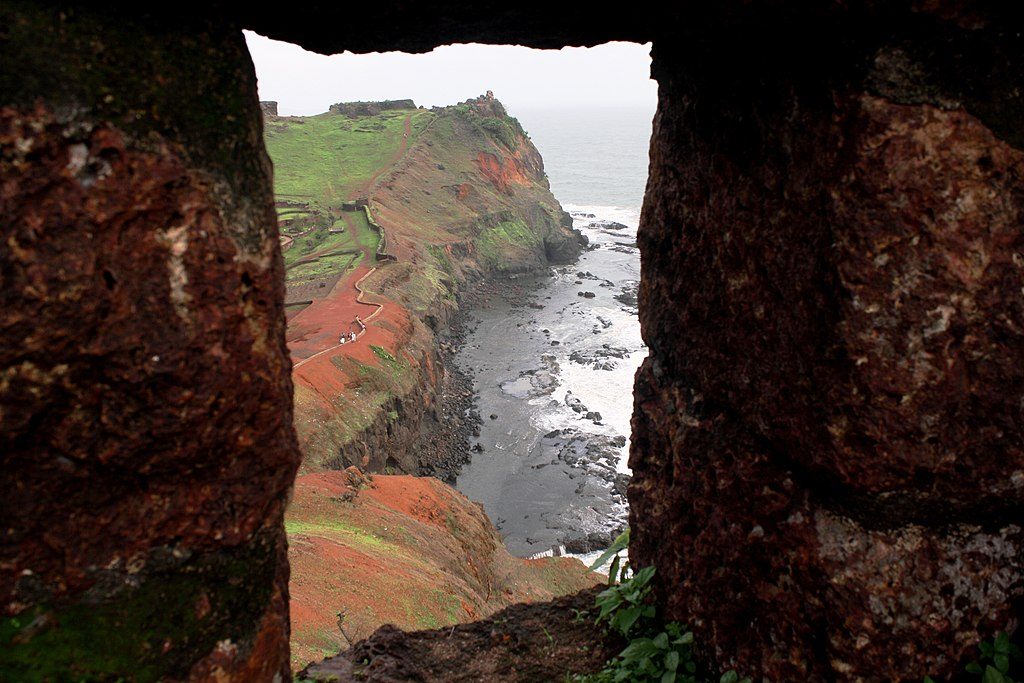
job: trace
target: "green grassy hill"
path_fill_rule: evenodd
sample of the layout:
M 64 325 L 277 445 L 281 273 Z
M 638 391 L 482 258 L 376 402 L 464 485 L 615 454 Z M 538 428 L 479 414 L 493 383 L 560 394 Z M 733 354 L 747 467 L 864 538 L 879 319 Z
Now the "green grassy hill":
M 312 202 L 324 207 L 338 206 L 343 201 L 357 198 L 360 189 L 378 173 L 389 166 L 402 145 L 405 122 L 408 117 L 412 134 L 420 131 L 434 116 L 430 111 L 412 109 L 383 112 L 377 115 L 354 119 L 331 112 L 309 117 L 269 117 L 265 122 L 265 142 L 274 164 L 275 193 L 278 197 Z

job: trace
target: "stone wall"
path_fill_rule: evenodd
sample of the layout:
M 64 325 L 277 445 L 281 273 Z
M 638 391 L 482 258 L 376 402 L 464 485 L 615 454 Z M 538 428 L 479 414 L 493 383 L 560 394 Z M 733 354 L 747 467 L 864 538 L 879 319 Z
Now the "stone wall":
M 1024 582 L 1020 509 L 1024 496 L 1024 296 L 1024 175 L 1019 94 L 1021 42 L 1003 31 L 1005 22 L 923 12 L 915 15 L 840 15 L 808 25 L 769 15 L 717 27 L 714 39 L 655 45 L 655 72 L 661 90 L 640 239 L 643 261 L 640 305 L 643 334 L 652 351 L 637 377 L 630 494 L 635 564 L 658 567 L 661 600 L 672 616 L 690 621 L 706 658 L 765 680 L 917 680 L 954 674 L 980 638 L 1016 627 Z
M 253 68 L 240 32 L 198 20 L 173 23 L 85 9 L 59 11 L 43 5 L 5 3 L 1 12 L 0 83 L 0 379 L 0 530 L 0 625 L 0 680 L 214 680 L 267 681 L 289 677 L 286 543 L 281 516 L 299 458 L 292 426 L 290 366 L 284 343 L 283 280 L 271 190 L 271 167 L 263 150 Z
M 323 51 L 428 50 L 440 43 L 486 41 L 554 47 L 619 39 L 652 40 L 660 97 L 642 228 L 642 330 L 652 353 L 638 375 L 632 457 L 633 563 L 657 566 L 658 599 L 672 616 L 692 623 L 704 660 L 766 680 L 910 680 L 951 675 L 979 638 L 1018 624 L 1024 579 L 1020 509 L 1024 500 L 1024 244 L 1022 240 L 1024 101 L 1021 20 L 1006 4 L 940 0 L 823 3 L 725 2 L 578 14 L 546 4 L 415 3 L 280 9 L 64 5 L 13 0 L 0 7 L 0 232 L 0 482 L 2 489 L 0 679 L 99 678 L 265 680 L 288 676 L 285 542 L 281 514 L 298 459 L 291 423 L 290 370 L 284 344 L 283 279 L 255 79 L 240 27 Z M 344 23 L 375 26 L 373 32 L 338 32 Z
M 330 105 L 329 110 L 332 112 L 344 115 L 352 118 L 377 115 L 383 111 L 413 109 L 417 107 L 411 99 L 394 100 L 363 102 L 352 102 L 338 103 Z

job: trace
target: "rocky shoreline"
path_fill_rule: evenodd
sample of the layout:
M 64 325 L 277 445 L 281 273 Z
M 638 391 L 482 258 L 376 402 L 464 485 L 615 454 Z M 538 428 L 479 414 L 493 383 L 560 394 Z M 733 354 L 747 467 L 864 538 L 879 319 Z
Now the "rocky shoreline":
M 443 330 L 437 333 L 437 361 L 441 368 L 441 384 L 436 401 L 436 408 L 424 421 L 421 437 L 415 446 L 420 461 L 419 476 L 433 476 L 453 486 L 463 466 L 470 461 L 474 446 L 473 441 L 480 437 L 480 427 L 483 421 L 477 403 L 477 396 L 473 388 L 473 378 L 456 361 L 456 356 L 471 330 L 473 312 L 484 306 L 490 297 L 502 296 L 511 301 L 529 296 L 517 282 L 519 275 L 506 276 L 492 275 L 467 284 L 459 294 L 457 307 Z
M 462 467 L 469 461 L 471 456 L 470 440 L 479 435 L 480 415 L 475 405 L 472 378 L 456 364 L 455 355 L 464 342 L 467 334 L 466 325 L 474 303 L 479 300 L 480 293 L 491 281 L 484 279 L 470 285 L 460 295 L 457 309 L 448 322 L 445 330 L 437 335 L 437 360 L 441 370 L 441 380 L 434 410 L 424 422 L 420 438 L 415 447 L 420 454 L 419 476 L 433 476 L 453 486 Z
M 618 254 L 616 240 L 600 238 L 605 226 L 583 224 L 584 229 L 598 240 L 576 263 L 554 266 L 545 273 L 490 282 L 474 291 L 474 296 L 459 308 L 462 328 L 457 340 L 453 372 L 466 372 L 474 382 L 473 406 L 465 406 L 460 438 L 472 459 L 462 465 L 456 484 L 461 492 L 483 503 L 513 553 L 525 556 L 568 553 L 584 554 L 605 548 L 627 525 L 628 507 L 625 495 L 629 477 L 623 462 L 628 433 L 628 406 L 623 420 L 623 402 L 609 415 L 608 396 L 623 391 L 629 396 L 635 353 L 643 348 L 642 341 L 628 331 L 635 326 L 635 273 L 620 266 L 628 259 Z
M 425 416 L 420 438 L 414 447 L 420 460 L 419 476 L 432 476 L 454 486 L 461 471 L 474 455 L 487 447 L 480 442 L 481 427 L 485 420 L 499 420 L 502 416 L 495 414 L 481 415 L 479 394 L 474 391 L 474 378 L 457 361 L 456 356 L 474 330 L 473 315 L 497 298 L 516 306 L 543 307 L 534 301 L 534 292 L 522 283 L 535 281 L 529 278 L 497 276 L 476 281 L 467 287 L 460 297 L 457 311 L 437 338 L 437 360 L 443 371 L 434 409 Z M 556 542 L 552 543 L 548 554 L 585 553 L 605 548 L 625 528 L 627 512 L 625 493 L 629 475 L 617 471 L 616 464 L 626 437 L 610 437 L 572 428 L 562 428 L 543 435 L 543 448 L 551 453 L 552 460 L 568 470 L 568 476 L 575 480 L 574 493 L 580 497 L 596 482 L 607 490 L 607 502 L 594 501 L 599 515 L 610 521 L 596 531 L 593 517 L 564 520 Z M 535 396 L 547 393 L 558 383 L 550 366 L 553 357 L 541 356 L 541 368 L 524 374 L 526 395 Z M 600 424 L 600 414 L 582 407 L 581 419 Z M 607 355 L 613 358 L 621 353 L 613 348 Z M 583 356 L 575 352 L 572 360 L 582 362 Z
M 628 348 L 613 334 L 611 314 L 592 309 L 597 295 L 629 317 L 636 314 L 636 282 L 621 280 L 617 283 L 586 270 L 583 260 L 524 273 L 492 273 L 466 282 L 435 335 L 436 380 L 423 390 L 433 393 L 420 420 L 419 435 L 410 448 L 418 467 L 416 475 L 437 477 L 483 503 L 499 529 L 506 530 L 507 517 L 489 505 L 489 499 L 521 496 L 519 506 L 512 505 L 512 514 L 530 510 L 545 487 L 556 487 L 567 502 L 563 509 L 544 513 L 544 534 L 529 535 L 509 548 L 521 555 L 587 553 L 603 549 L 626 527 L 628 514 L 626 491 L 630 475 L 619 468 L 627 436 L 608 426 L 605 415 L 562 385 L 573 366 L 603 375 L 628 370 L 629 356 L 636 348 Z M 558 428 L 538 431 L 515 410 L 506 412 L 481 396 L 492 388 L 492 375 L 480 376 L 480 366 L 467 366 L 461 355 L 469 345 L 482 343 L 503 352 L 487 354 L 486 365 L 516 365 L 497 385 L 502 395 L 537 405 L 540 412 L 564 414 Z M 492 463 L 506 458 L 508 467 L 530 468 L 535 485 L 507 492 L 501 485 L 475 494 L 460 487 L 460 477 L 475 458 Z M 516 320 L 512 334 L 496 339 L 477 334 L 481 320 L 498 311 Z M 560 323 L 589 336 L 594 341 L 562 348 L 565 333 L 539 326 L 537 319 L 554 314 Z M 528 455 L 495 449 L 495 431 L 535 440 Z M 552 301 L 545 295 L 554 281 L 563 281 L 572 292 L 572 301 Z M 604 233 L 612 229 L 607 221 L 594 221 L 587 232 Z M 529 333 L 537 337 L 525 356 L 520 344 Z M 618 253 L 618 241 L 603 245 L 605 250 Z M 549 399 L 547 407 L 536 402 L 545 397 Z M 593 243 L 585 255 L 600 247 Z M 593 322 L 578 320 L 582 314 Z

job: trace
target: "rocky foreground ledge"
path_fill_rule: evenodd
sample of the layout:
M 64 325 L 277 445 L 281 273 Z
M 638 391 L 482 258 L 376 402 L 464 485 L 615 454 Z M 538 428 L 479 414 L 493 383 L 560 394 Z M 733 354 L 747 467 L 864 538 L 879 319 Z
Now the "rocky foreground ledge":
M 560 681 L 575 673 L 595 673 L 622 648 L 622 643 L 594 624 L 592 618 L 579 618 L 580 613 L 592 610 L 598 587 L 545 603 L 517 604 L 503 610 L 488 619 L 441 629 L 405 633 L 391 626 L 381 627 L 369 638 L 346 652 L 309 666 L 297 676 L 297 681 L 335 682 L 412 681 L 453 683 L 463 681 L 501 681 L 531 683 L 539 681 Z

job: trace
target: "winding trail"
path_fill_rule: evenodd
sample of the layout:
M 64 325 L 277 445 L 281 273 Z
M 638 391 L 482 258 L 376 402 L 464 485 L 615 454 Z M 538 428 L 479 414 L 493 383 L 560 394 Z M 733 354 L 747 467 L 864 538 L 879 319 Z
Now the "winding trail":
M 372 313 L 363 321 L 364 323 L 372 321 L 376 317 L 385 309 L 383 303 L 364 301 L 363 296 L 367 293 L 360 286 L 362 282 L 376 271 L 377 267 L 375 266 L 354 284 L 354 286 L 358 292 L 356 301 L 362 304 L 376 307 L 376 310 Z M 363 333 L 361 332 L 357 337 Z
M 375 252 L 363 244 L 358 234 L 353 234 L 360 246 L 361 262 L 348 277 L 343 277 L 324 298 L 315 300 L 288 322 L 288 345 L 292 356 L 294 372 L 313 360 L 326 356 L 348 345 L 337 343 L 346 320 L 352 321 L 358 316 L 357 307 L 369 307 L 373 309 L 369 316 L 361 319 L 364 325 L 357 333 L 357 340 L 369 332 L 369 328 L 365 326 L 384 312 L 384 302 L 372 301 L 366 297 L 383 297 L 363 288 L 364 281 L 378 269 Z M 383 176 L 397 164 L 408 150 L 411 133 L 411 112 L 403 121 L 403 136 L 398 147 L 385 164 L 350 193 L 349 200 L 369 197 L 371 190 Z M 290 266 L 317 259 L 324 254 L 315 253 L 298 260 Z M 316 351 L 303 359 L 302 353 Z
M 361 288 L 361 283 L 376 271 L 378 267 L 374 266 L 357 281 L 353 285 L 357 292 L 356 302 L 365 305 L 375 307 L 375 310 L 367 317 L 363 320 L 364 324 L 368 323 L 384 311 L 384 304 L 374 302 L 364 301 L 363 296 L 368 293 Z M 293 365 L 293 372 L 305 364 L 319 357 L 343 346 L 343 344 L 336 344 L 313 355 L 298 362 Z M 364 328 L 357 333 L 357 339 L 366 334 L 367 330 Z

